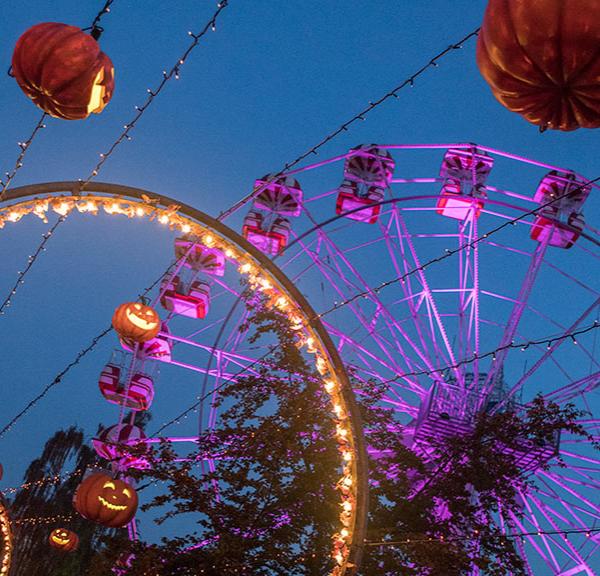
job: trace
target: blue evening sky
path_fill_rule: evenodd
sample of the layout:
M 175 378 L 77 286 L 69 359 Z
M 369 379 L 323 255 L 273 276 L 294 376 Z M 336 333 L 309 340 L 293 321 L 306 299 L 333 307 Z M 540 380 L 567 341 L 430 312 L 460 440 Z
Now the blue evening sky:
M 182 68 L 180 80 L 170 82 L 132 132 L 133 140 L 122 144 L 104 166 L 97 180 L 125 184 L 171 196 L 215 216 L 251 190 L 254 178 L 279 169 L 426 63 L 432 56 L 478 27 L 485 7 L 484 0 L 385 0 L 377 2 L 365 0 L 231 0 L 213 33 L 207 34 Z M 96 227 L 77 217 L 57 233 L 0 321 L 3 356 L 0 384 L 2 399 L 1 426 L 44 386 L 108 323 L 114 306 L 135 295 L 159 275 L 171 258 L 171 237 L 151 225 L 99 217 Z M 411 143 L 474 142 L 575 170 L 592 178 L 600 175 L 598 131 L 540 132 L 498 104 L 476 68 L 474 39 L 451 54 L 394 99 L 369 114 L 367 119 L 325 146 L 319 157 L 335 156 L 362 142 Z M 51 118 L 32 146 L 13 185 L 84 178 L 134 114 L 134 106 L 145 102 L 146 89 L 156 86 L 190 41 L 186 31 L 200 31 L 215 9 L 215 2 L 203 0 L 115 0 L 110 14 L 104 16 L 101 46 L 116 65 L 116 87 L 113 99 L 101 115 L 72 123 Z M 112 336 L 0 441 L 0 457 L 5 469 L 4 487 L 17 485 L 28 462 L 37 455 L 47 436 L 59 427 L 77 423 L 91 436 L 99 422 L 111 423 L 116 409 L 104 402 L 96 390 L 96 376 L 116 343 Z M 8 69 L 15 40 L 32 24 L 51 20 L 87 27 L 103 2 L 99 0 L 21 0 L 0 5 L 0 68 Z M 18 153 L 17 142 L 26 139 L 41 114 L 21 92 L 13 78 L 0 75 L 0 172 L 11 170 Z M 0 302 L 47 228 L 41 222 L 29 218 L 0 232 Z M 180 380 L 161 381 L 161 405 L 158 423 L 186 407 L 194 394 L 180 395 Z M 578 257 L 559 264 L 591 280 L 598 275 L 598 260 L 577 251 Z M 596 189 L 586 207 L 587 222 L 598 229 L 600 205 Z M 552 300 L 569 316 L 582 308 L 566 294 Z M 525 194 L 516 178 L 507 169 L 504 184 Z M 411 176 L 436 176 L 429 168 L 421 171 L 413 163 Z M 504 280 L 514 293 L 520 284 L 507 275 Z M 316 309 L 325 307 L 314 292 Z M 238 216 L 229 223 L 239 228 Z M 396 177 L 403 172 L 399 162 Z

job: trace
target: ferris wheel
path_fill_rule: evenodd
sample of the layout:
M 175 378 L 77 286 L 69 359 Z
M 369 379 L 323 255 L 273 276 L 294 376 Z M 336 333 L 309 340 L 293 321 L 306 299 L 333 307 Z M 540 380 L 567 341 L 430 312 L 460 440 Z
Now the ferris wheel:
M 496 412 L 508 407 L 522 411 L 537 393 L 561 405 L 572 403 L 587 414 L 579 422 L 597 440 L 600 421 L 591 414 L 598 409 L 599 360 L 596 342 L 600 299 L 600 235 L 590 209 L 598 186 L 571 170 L 470 143 L 433 145 L 360 145 L 336 157 L 280 175 L 259 177 L 246 205 L 236 204 L 237 214 L 227 213 L 229 225 L 242 215 L 241 230 L 249 242 L 274 259 L 311 302 L 332 337 L 349 372 L 359 381 L 375 380 L 386 385 L 385 403 L 397 412 L 398 431 L 409 445 L 426 453 L 432 438 L 468 433 L 480 412 Z M 534 481 L 534 489 L 520 495 L 523 513 L 501 512 L 497 520 L 505 534 L 527 534 L 515 541 L 529 574 L 572 576 L 600 574 L 599 534 L 588 529 L 600 526 L 600 459 L 589 441 L 563 433 L 540 446 L 525 442 L 516 456 L 522 470 Z
M 337 576 L 353 574 L 359 561 L 366 520 L 366 455 L 360 420 L 346 373 L 330 338 L 305 298 L 273 263 L 244 238 L 213 218 L 158 194 L 118 185 L 93 183 L 82 193 L 78 182 L 61 182 L 27 186 L 9 191 L 0 210 L 0 228 L 36 216 L 46 222 L 51 219 L 72 220 L 97 216 L 101 222 L 120 215 L 123 223 L 146 219 L 161 228 L 166 238 L 161 254 L 154 254 L 165 271 L 139 302 L 133 294 L 115 310 L 113 321 L 118 337 L 113 339 L 114 348 L 105 364 L 99 364 L 95 400 L 113 406 L 114 422 L 107 422 L 91 441 L 108 474 L 128 480 L 131 469 L 146 469 L 151 464 L 143 448 L 167 440 L 183 453 L 181 459 L 197 463 L 203 472 L 216 470 L 220 457 L 202 443 L 218 425 L 219 389 L 246 374 L 257 374 L 262 365 L 268 366 L 276 342 L 253 339 L 254 330 L 248 321 L 251 311 L 247 303 L 259 300 L 285 318 L 298 346 L 318 374 L 323 391 L 330 399 L 336 434 L 331 439 L 339 456 L 339 525 L 332 537 L 331 574 Z M 131 539 L 139 539 L 132 486 L 109 477 L 104 479 L 101 472 L 87 476 L 78 489 L 74 506 L 84 517 L 112 527 L 127 526 Z M 141 427 L 135 417 L 151 409 L 153 416 L 164 420 Z M 177 381 L 177 413 L 172 413 L 172 384 Z M 121 558 L 114 572 L 118 574 L 127 568 L 128 558 Z M 97 498 L 88 497 L 88 486 L 99 493 Z M 165 400 L 171 398 L 170 412 L 164 410 Z

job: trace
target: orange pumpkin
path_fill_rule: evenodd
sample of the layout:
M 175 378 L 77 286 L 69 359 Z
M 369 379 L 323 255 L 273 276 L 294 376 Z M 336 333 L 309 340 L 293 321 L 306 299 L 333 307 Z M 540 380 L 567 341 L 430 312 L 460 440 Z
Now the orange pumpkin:
M 94 38 L 77 27 L 59 23 L 41 23 L 28 29 L 17 41 L 12 59 L 12 67 L 15 78 L 21 89 L 36 105 L 49 114 L 59 118 L 71 120 L 87 118 L 90 113 L 100 113 L 111 99 L 114 88 L 114 68 L 109 57 L 101 51 L 97 42 Z
M 494 95 L 505 107 L 544 129 L 574 130 L 580 127 L 600 128 L 600 2 L 596 0 L 489 0 L 477 44 L 477 62 L 481 73 L 490 86 Z
M 85 518 L 107 527 L 122 527 L 128 524 L 134 517 L 137 509 L 138 501 L 137 493 L 133 487 L 124 481 L 115 479 L 104 473 L 94 473 L 84 479 L 77 489 L 73 499 L 74 508 Z
M 48 539 L 51 546 L 63 552 L 70 552 L 74 551 L 78 548 L 79 540 L 77 534 L 69 530 L 62 528 L 57 528 L 51 532 Z
M 115 310 L 112 319 L 112 325 L 121 338 L 131 340 L 135 342 L 142 343 L 150 340 L 156 337 L 161 327 L 160 318 L 157 312 L 151 307 L 141 303 L 128 302 L 121 305 Z

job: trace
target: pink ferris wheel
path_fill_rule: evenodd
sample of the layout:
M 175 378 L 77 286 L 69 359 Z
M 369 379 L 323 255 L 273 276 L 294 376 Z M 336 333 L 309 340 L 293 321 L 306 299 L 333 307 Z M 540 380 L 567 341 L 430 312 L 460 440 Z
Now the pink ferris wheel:
M 427 452 L 430 438 L 469 432 L 479 412 L 524 407 L 537 394 L 560 404 L 572 403 L 588 414 L 580 421 L 596 439 L 600 422 L 593 415 L 600 375 L 596 342 L 600 299 L 600 235 L 588 206 L 595 185 L 574 171 L 469 143 L 434 145 L 361 145 L 342 155 L 286 173 L 285 178 L 264 177 L 256 181 L 254 200 L 234 207 L 245 217 L 241 230 L 247 239 L 276 262 L 310 301 L 332 337 L 349 372 L 357 379 L 386 383 L 385 403 L 397 411 L 398 439 Z M 496 519 L 506 533 L 528 533 L 516 543 L 530 574 L 571 576 L 600 574 L 599 535 L 585 531 L 600 524 L 600 458 L 588 442 L 565 434 L 541 445 L 524 444 L 518 454 L 519 464 L 533 480 L 535 488 L 522 496 L 522 515 L 501 511 Z M 558 454 L 567 466 L 559 465 Z

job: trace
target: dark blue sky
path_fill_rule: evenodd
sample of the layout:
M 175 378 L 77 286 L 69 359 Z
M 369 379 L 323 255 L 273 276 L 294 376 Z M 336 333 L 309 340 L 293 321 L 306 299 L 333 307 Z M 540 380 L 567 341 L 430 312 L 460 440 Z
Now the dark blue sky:
M 278 170 L 367 105 L 412 74 L 438 52 L 479 26 L 485 6 L 484 0 L 423 1 L 311 0 L 277 2 L 232 0 L 217 25 L 217 31 L 206 36 L 181 71 L 181 80 L 170 82 L 139 123 L 130 142 L 124 143 L 105 165 L 97 180 L 120 183 L 163 193 L 215 215 L 249 192 L 256 177 Z M 144 223 L 128 223 L 100 218 L 96 227 L 80 218 L 58 233 L 15 298 L 14 304 L 0 321 L 0 338 L 5 354 L 0 382 L 4 400 L 1 412 L 3 424 L 107 324 L 115 305 L 136 294 L 159 274 L 171 257 L 170 238 Z M 576 170 L 592 178 L 600 175 L 598 158 L 599 132 L 542 133 L 498 104 L 476 69 L 474 40 L 454 52 L 394 100 L 383 105 L 323 149 L 322 157 L 339 155 L 360 142 L 403 143 L 475 142 Z M 116 94 L 104 112 L 85 121 L 68 122 L 51 119 L 30 150 L 14 185 L 87 177 L 103 151 L 107 149 L 145 98 L 146 89 L 158 85 L 163 69 L 169 69 L 188 44 L 187 30 L 200 31 L 214 10 L 214 2 L 183 0 L 172 2 L 115 0 L 111 13 L 104 17 L 101 45 L 116 65 Z M 5 469 L 5 487 L 17 484 L 26 464 L 37 455 L 47 435 L 60 426 L 76 422 L 91 434 L 100 420 L 110 424 L 115 412 L 97 393 L 95 378 L 115 342 L 113 337 L 0 441 L 0 457 Z M 20 0 L 0 6 L 0 62 L 8 69 L 15 40 L 26 28 L 41 21 L 57 21 L 86 27 L 102 2 Z M 40 115 L 8 75 L 0 76 L 1 172 L 11 169 L 18 152 L 16 143 L 28 136 Z M 42 223 L 30 219 L 0 232 L 0 295 L 2 299 L 46 229 Z M 194 393 L 180 393 L 180 386 L 191 385 L 187 376 L 161 382 L 163 397 L 157 423 L 185 407 Z M 598 275 L 598 261 L 578 252 L 575 258 L 560 265 L 582 273 L 590 280 Z M 598 228 L 599 195 L 594 191 L 586 207 L 587 222 Z M 566 308 L 565 317 L 576 304 L 565 295 L 552 305 Z M 505 176 L 513 189 L 526 193 L 508 169 Z

